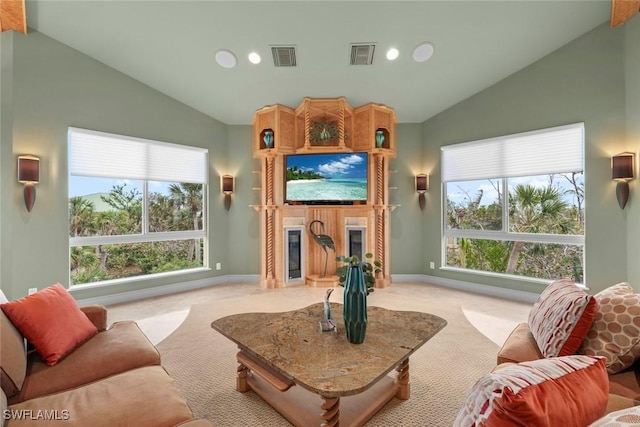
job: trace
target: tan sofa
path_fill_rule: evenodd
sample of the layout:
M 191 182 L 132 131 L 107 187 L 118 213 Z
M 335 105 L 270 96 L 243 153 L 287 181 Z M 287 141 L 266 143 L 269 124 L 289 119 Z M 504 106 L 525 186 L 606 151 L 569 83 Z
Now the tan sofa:
M 516 363 L 540 359 L 543 357 L 527 323 L 521 323 L 513 330 L 502 346 L 497 355 L 497 364 L 500 365 L 507 363 Z M 607 409 L 607 413 L 620 409 L 638 405 L 640 404 L 640 366 L 637 362 L 634 366 L 620 373 L 609 375 L 609 390 L 610 394 L 609 405 Z
M 107 329 L 106 307 L 101 306 L 90 306 L 81 309 L 97 328 L 99 332 L 53 366 L 48 366 L 36 352 L 27 350 L 24 338 L 0 309 L 0 382 L 2 390 L 0 397 L 1 413 L 0 426 L 16 427 L 52 425 L 106 427 L 126 426 L 145 427 L 213 427 L 209 421 L 194 419 L 191 409 L 177 391 L 171 378 L 160 364 L 160 355 L 134 321 L 117 322 Z

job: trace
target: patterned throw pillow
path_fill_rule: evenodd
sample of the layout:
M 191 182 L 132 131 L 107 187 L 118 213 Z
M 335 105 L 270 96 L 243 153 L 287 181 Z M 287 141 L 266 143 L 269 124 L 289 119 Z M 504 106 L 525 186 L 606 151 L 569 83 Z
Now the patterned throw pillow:
M 598 307 L 594 321 L 583 342 L 581 351 L 585 354 L 607 357 L 607 369 L 610 374 L 615 374 L 631 366 L 640 356 L 640 297 L 628 283 L 624 282 L 608 288 L 595 295 Z
M 544 357 L 555 357 L 575 354 L 580 347 L 584 337 L 591 326 L 597 310 L 596 300 L 576 285 L 573 281 L 565 279 L 553 282 L 543 291 L 530 311 L 528 322 L 532 334 L 541 352 Z
M 454 427 L 547 427 L 551 426 L 574 427 L 584 427 L 604 416 L 608 399 L 608 378 L 605 367 L 605 358 L 575 355 L 533 361 L 510 365 L 486 375 L 478 381 L 468 393 L 463 406 L 454 422 Z
M 640 407 L 636 406 L 624 409 L 610 413 L 589 426 L 590 427 L 637 427 L 640 423 Z

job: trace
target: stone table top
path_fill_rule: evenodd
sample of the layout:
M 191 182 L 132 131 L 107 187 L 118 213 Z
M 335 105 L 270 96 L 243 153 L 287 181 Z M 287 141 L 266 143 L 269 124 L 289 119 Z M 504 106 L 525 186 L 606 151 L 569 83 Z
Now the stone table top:
M 312 392 L 330 397 L 355 395 L 364 391 L 393 369 L 437 333 L 446 326 L 446 320 L 432 314 L 409 311 L 395 311 L 373 306 L 367 306 L 368 322 L 365 340 L 363 344 L 352 344 L 347 341 L 342 315 L 342 304 L 331 303 L 332 317 L 337 325 L 337 332 L 321 332 L 319 322 L 323 316 L 323 303 L 318 303 L 297 310 L 275 313 L 245 313 L 227 316 L 212 322 L 211 327 L 237 344 L 240 349 Z

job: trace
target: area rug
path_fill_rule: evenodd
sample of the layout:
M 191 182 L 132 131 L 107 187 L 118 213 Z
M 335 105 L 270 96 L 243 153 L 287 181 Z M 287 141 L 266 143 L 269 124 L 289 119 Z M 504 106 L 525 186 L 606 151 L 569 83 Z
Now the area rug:
M 237 364 L 235 360 L 236 345 L 209 327 L 212 321 L 223 316 L 243 312 L 272 312 L 293 310 L 322 300 L 325 290 L 302 287 L 253 292 L 243 297 L 231 297 L 192 306 L 186 319 L 175 332 L 158 344 L 163 364 L 197 417 L 209 419 L 215 426 L 291 426 L 288 422 L 252 392 L 240 393 L 235 390 Z M 428 312 L 444 318 L 448 323 L 446 327 L 410 357 L 411 398 L 405 401 L 394 399 L 369 421 L 365 426 L 451 426 L 467 392 L 478 379 L 494 367 L 498 346 L 475 329 L 465 317 L 462 310 L 463 294 L 422 285 L 418 286 L 396 286 L 374 292 L 369 297 L 368 304 L 391 309 Z M 342 288 L 337 288 L 330 300 L 341 303 Z

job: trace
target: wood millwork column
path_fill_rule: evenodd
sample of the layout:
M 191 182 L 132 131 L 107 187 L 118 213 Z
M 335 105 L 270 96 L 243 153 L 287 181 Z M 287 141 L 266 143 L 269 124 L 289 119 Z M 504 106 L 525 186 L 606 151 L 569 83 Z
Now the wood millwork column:
M 376 154 L 374 159 L 375 171 L 375 187 L 376 191 L 375 196 L 375 239 L 374 260 L 380 261 L 383 264 L 382 271 L 378 276 L 376 280 L 376 287 L 387 287 L 390 283 L 389 273 L 388 242 L 388 195 L 388 168 L 386 155 Z
M 277 264 L 276 259 L 276 229 L 275 224 L 276 204 L 274 198 L 274 185 L 275 175 L 274 170 L 275 156 L 266 156 L 263 161 L 263 190 L 264 221 L 264 256 L 262 278 L 261 286 L 268 288 L 276 287 Z

